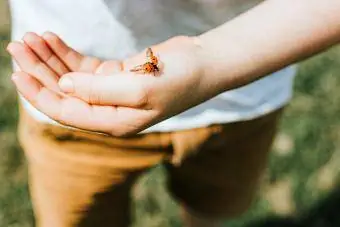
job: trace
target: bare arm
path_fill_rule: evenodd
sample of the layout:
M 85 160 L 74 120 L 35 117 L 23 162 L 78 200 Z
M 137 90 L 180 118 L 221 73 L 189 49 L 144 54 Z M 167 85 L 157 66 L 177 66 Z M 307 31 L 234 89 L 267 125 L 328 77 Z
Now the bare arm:
M 340 0 L 268 0 L 233 20 L 215 29 L 201 35 L 198 41 L 202 49 L 204 58 L 206 59 L 206 69 L 209 74 L 214 76 L 218 82 L 223 86 L 219 88 L 223 91 L 243 85 L 305 58 L 324 50 L 340 41 Z

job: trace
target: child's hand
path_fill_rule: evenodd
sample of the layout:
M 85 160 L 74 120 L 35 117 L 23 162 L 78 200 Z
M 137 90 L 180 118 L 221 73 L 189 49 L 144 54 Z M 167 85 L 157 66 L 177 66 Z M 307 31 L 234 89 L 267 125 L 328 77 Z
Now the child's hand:
M 206 80 L 203 61 L 200 54 L 200 49 L 194 42 L 194 38 L 184 37 L 176 37 L 151 48 L 160 61 L 160 72 L 153 76 L 153 74 L 139 74 L 128 72 L 131 68 L 146 62 L 145 52 L 123 62 L 113 61 L 103 62 L 98 59 L 83 56 L 68 47 L 55 35 L 48 33 L 41 38 L 34 34 L 28 34 L 29 38 L 25 37 L 25 43 L 33 50 L 31 51 L 22 44 L 15 43 L 9 45 L 9 51 L 17 61 L 24 72 L 14 73 L 13 80 L 21 94 L 37 108 L 53 119 L 67 125 L 88 130 L 99 131 L 119 136 L 138 132 L 162 120 L 177 114 L 214 96 L 219 92 L 218 86 L 212 79 Z M 58 95 L 55 88 L 60 76 L 59 86 L 67 95 Z M 46 69 L 45 71 L 33 70 L 38 67 Z
M 104 62 L 99 59 L 94 57 L 84 56 L 67 46 L 59 37 L 52 33 L 48 32 L 44 33 L 41 37 L 34 33 L 29 32 L 23 38 L 24 43 L 16 42 L 11 42 L 7 49 L 23 71 L 33 76 L 43 84 L 47 88 L 54 90 L 59 90 L 58 82 L 60 77 L 65 74 L 71 72 L 85 72 L 89 73 L 104 72 L 113 72 L 120 67 L 118 61 L 108 61 Z

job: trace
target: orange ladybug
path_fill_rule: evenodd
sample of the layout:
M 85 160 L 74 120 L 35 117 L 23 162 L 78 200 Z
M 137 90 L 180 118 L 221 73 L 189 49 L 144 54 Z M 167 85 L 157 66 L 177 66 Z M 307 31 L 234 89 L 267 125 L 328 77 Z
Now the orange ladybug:
M 141 65 L 139 65 L 135 67 L 130 70 L 131 72 L 146 73 L 153 73 L 155 76 L 155 72 L 159 72 L 158 63 L 158 58 L 155 56 L 154 55 L 151 49 L 152 48 L 147 48 L 146 55 L 148 61 L 145 63 Z

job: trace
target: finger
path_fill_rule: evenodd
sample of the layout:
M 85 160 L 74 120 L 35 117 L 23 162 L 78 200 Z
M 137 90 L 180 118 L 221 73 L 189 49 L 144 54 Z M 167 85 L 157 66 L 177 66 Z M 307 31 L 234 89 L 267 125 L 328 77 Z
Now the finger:
M 58 75 L 42 62 L 40 60 L 32 51 L 27 45 L 17 42 L 13 42 L 8 45 L 7 50 L 13 57 L 18 64 L 22 71 L 24 71 L 32 75 L 41 83 L 46 87 L 52 90 L 56 91 L 60 91 L 59 87 L 57 82 L 59 78 Z
M 60 76 L 69 72 L 69 70 L 64 64 L 54 53 L 49 47 L 45 41 L 45 40 L 36 34 L 31 32 L 27 33 L 26 33 L 23 39 L 26 45 L 28 45 L 41 60 Z
M 71 71 L 88 72 L 94 72 L 101 63 L 100 59 L 92 57 L 85 56 L 79 53 L 65 44 L 56 34 L 49 32 L 45 32 L 42 36 L 49 46 L 53 51 Z
M 95 125 L 91 115 L 91 106 L 85 103 L 78 99 L 72 98 L 63 98 L 45 88 L 36 80 L 31 76 L 23 72 L 18 72 L 13 74 L 12 79 L 20 93 L 34 106 L 53 119 L 57 121 L 65 124 L 83 128 L 87 128 L 91 130 L 95 129 L 93 126 Z M 104 130 L 98 123 L 96 129 Z
M 54 117 L 58 116 L 61 101 L 58 95 L 53 96 L 49 94 L 52 93 L 47 89 L 37 80 L 32 76 L 24 72 L 17 72 L 12 75 L 12 80 L 15 84 L 19 92 L 32 104 L 37 107 L 43 106 L 44 112 L 49 116 Z M 46 103 L 49 105 L 43 105 Z
M 148 78 L 141 78 L 130 73 L 117 74 L 113 76 L 108 76 L 79 73 L 70 73 L 63 76 L 59 82 L 60 89 L 67 94 L 77 97 L 91 104 L 102 105 L 114 105 L 144 108 L 147 106 L 147 91 L 144 83 L 148 82 Z
M 149 117 L 147 112 L 129 108 L 108 106 L 92 106 L 76 98 L 70 97 L 61 97 L 49 90 L 45 88 L 33 77 L 23 72 L 18 72 L 13 74 L 12 79 L 18 90 L 31 104 L 51 118 L 63 124 L 82 129 L 87 130 L 108 133 L 112 135 L 119 136 L 127 135 L 138 131 L 145 128 Z

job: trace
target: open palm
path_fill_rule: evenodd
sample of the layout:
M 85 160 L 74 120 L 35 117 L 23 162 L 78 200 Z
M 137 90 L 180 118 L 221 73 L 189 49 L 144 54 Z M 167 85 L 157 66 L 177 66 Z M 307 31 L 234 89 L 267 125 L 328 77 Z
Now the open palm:
M 56 35 L 52 33 L 46 33 L 40 37 L 33 33 L 27 33 L 23 39 L 24 43 L 13 42 L 8 46 L 8 50 L 23 71 L 14 73 L 13 80 L 21 94 L 38 109 L 53 119 L 63 124 L 83 129 L 102 132 L 117 136 L 125 135 L 138 132 L 162 120 L 177 114 L 214 96 L 216 89 L 208 91 L 204 88 L 211 87 L 208 83 L 202 83 L 202 70 L 196 51 L 196 47 L 188 37 L 177 37 L 169 40 L 153 48 L 160 57 L 161 61 L 161 71 L 159 76 L 135 74 L 128 71 L 132 68 L 145 62 L 145 53 L 141 53 L 122 62 L 118 61 L 102 61 L 97 58 L 84 56 L 69 47 Z M 68 80 L 74 83 L 62 91 L 59 85 L 65 84 Z

